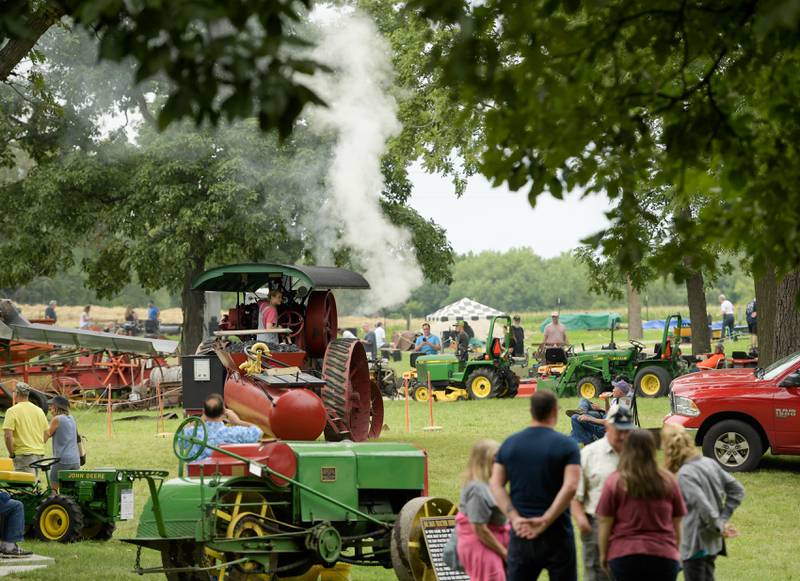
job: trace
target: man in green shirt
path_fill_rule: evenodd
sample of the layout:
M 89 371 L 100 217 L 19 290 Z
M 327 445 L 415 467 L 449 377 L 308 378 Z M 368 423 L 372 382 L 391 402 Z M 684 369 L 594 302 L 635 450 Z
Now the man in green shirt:
M 31 386 L 23 382 L 17 382 L 14 394 L 14 404 L 6 413 L 3 425 L 5 443 L 10 457 L 13 461 L 15 470 L 37 474 L 36 469 L 30 467 L 30 464 L 43 458 L 45 452 L 44 433 L 48 426 L 46 416 L 41 408 L 29 401 Z

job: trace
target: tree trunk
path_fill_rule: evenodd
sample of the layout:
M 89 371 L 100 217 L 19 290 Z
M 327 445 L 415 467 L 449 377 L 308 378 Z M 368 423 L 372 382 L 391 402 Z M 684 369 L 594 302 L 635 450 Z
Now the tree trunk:
M 184 273 L 183 285 L 181 293 L 183 321 L 181 344 L 181 353 L 185 355 L 193 354 L 203 339 L 203 335 L 205 295 L 202 291 L 194 291 L 191 287 L 193 280 L 205 270 L 205 261 L 201 258 L 190 260 L 190 265 Z
M 785 276 L 777 285 L 775 296 L 775 315 L 772 344 L 773 354 L 773 361 L 800 350 L 800 310 L 798 310 L 797 298 L 800 293 L 800 271 L 794 271 Z M 758 318 L 761 319 L 761 307 L 758 303 Z M 765 366 L 759 361 L 760 367 Z
M 628 327 L 628 340 L 641 340 L 643 337 L 641 296 L 631 283 L 630 277 L 626 277 L 627 303 Z
M 5 81 L 20 61 L 25 58 L 42 35 L 57 21 L 64 15 L 64 9 L 59 2 L 48 2 L 46 7 L 36 14 L 30 15 L 24 25 L 27 35 L 23 38 L 11 38 L 0 50 L 0 82 Z
M 777 283 L 772 266 L 767 264 L 762 275 L 755 279 L 755 284 L 757 305 L 758 337 L 759 366 L 765 367 L 775 360 L 774 338 L 776 326 L 776 303 Z
M 702 272 L 696 270 L 686 281 L 687 296 L 689 308 L 689 317 L 691 321 L 692 341 L 692 355 L 711 352 L 710 339 L 711 341 L 711 333 L 707 324 L 707 307 L 704 284 L 704 278 Z

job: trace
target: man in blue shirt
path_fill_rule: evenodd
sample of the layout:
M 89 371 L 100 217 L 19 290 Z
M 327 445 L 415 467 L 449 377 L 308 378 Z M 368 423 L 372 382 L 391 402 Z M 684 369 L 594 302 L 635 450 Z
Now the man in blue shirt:
M 508 437 L 497 452 L 491 478 L 491 490 L 499 508 L 507 515 L 512 526 L 507 562 L 507 581 L 526 581 L 537 579 L 542 570 L 547 569 L 551 581 L 577 581 L 577 564 L 573 531 L 568 509 L 577 489 L 580 477 L 580 454 L 578 446 L 572 439 L 554 430 L 557 421 L 558 403 L 554 393 L 540 390 L 531 397 L 531 426 Z M 510 490 L 505 489 L 510 482 Z
M 255 443 L 260 441 L 263 434 L 260 428 L 250 423 L 242 421 L 234 411 L 226 408 L 222 396 L 218 394 L 212 394 L 205 399 L 204 406 L 204 413 L 202 418 L 205 422 L 208 435 L 207 443 L 214 446 L 218 447 L 224 444 L 245 443 Z M 202 460 L 209 457 L 213 451 L 206 447 L 197 460 Z M 195 446 L 191 453 L 195 453 L 198 446 Z
M 441 339 L 437 336 L 430 333 L 430 326 L 427 322 L 422 325 L 423 334 L 416 338 L 414 352 L 418 352 L 424 355 L 429 355 L 438 353 L 442 349 Z
M 147 319 L 145 323 L 145 329 L 147 333 L 155 333 L 158 331 L 160 322 L 159 321 L 160 312 L 159 308 L 155 305 L 152 300 L 148 302 Z

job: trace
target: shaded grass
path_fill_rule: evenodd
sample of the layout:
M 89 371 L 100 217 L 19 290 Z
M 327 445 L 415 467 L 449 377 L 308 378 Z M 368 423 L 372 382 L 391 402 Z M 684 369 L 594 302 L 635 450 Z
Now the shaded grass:
M 728 543 L 730 557 L 718 560 L 718 578 L 723 580 L 778 579 L 800 579 L 794 563 L 792 547 L 796 545 L 796 523 L 800 521 L 797 499 L 800 458 L 766 456 L 759 471 L 739 476 L 748 493 L 744 503 L 732 519 L 742 534 Z M 430 466 L 430 494 L 457 500 L 460 486 L 460 474 L 474 440 L 486 437 L 500 441 L 529 422 L 527 399 L 436 403 L 434 409 L 434 420 L 443 429 L 437 433 L 422 431 L 428 420 L 428 405 L 410 401 L 411 432 L 404 431 L 405 401 L 386 401 L 386 429 L 382 440 L 410 442 L 428 451 Z M 148 419 L 126 422 L 118 419 L 135 414 L 115 414 L 113 440 L 106 439 L 106 417 L 93 411 L 78 411 L 76 415 L 81 430 L 89 439 L 89 467 L 107 466 L 168 469 L 175 475 L 176 463 L 171 451 L 171 439 L 156 437 L 156 423 L 150 413 Z M 54 557 L 58 563 L 48 569 L 8 578 L 53 580 L 74 579 L 138 579 L 131 571 L 135 556 L 135 548 L 118 540 L 135 535 L 135 522 L 120 523 L 115 539 L 106 543 L 86 542 L 69 545 L 27 542 L 27 546 L 39 553 Z M 667 411 L 667 399 L 640 400 L 640 413 L 644 427 L 658 427 Z M 353 574 L 354 581 L 380 581 L 395 579 L 390 569 L 355 568 Z M 142 509 L 147 493 L 143 482 L 136 485 L 137 516 Z M 158 553 L 143 550 L 143 566 L 159 565 Z M 568 419 L 561 413 L 557 430 L 567 433 Z M 561 400 L 562 409 L 573 407 L 578 402 L 574 397 Z M 167 421 L 167 431 L 177 428 L 178 420 Z

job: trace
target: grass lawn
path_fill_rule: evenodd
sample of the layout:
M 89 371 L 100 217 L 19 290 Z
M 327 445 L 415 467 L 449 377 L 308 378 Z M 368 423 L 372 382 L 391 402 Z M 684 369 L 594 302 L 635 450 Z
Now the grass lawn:
M 718 561 L 719 579 L 729 580 L 772 579 L 800 579 L 792 558 L 796 527 L 800 519 L 800 509 L 795 497 L 800 469 L 800 458 L 782 458 L 766 457 L 759 471 L 740 476 L 747 492 L 744 504 L 735 515 L 734 520 L 742 535 L 728 544 L 731 557 Z M 428 450 L 430 461 L 430 494 L 457 499 L 460 473 L 471 445 L 478 438 L 487 437 L 500 440 L 526 425 L 529 419 L 527 399 L 435 404 L 435 420 L 443 429 L 439 432 L 429 433 L 421 431 L 427 420 L 427 405 L 411 401 L 411 433 L 404 433 L 404 401 L 386 402 L 388 430 L 384 431 L 382 439 L 411 442 Z M 124 417 L 137 414 L 115 414 L 113 440 L 106 439 L 106 415 L 90 410 L 78 410 L 75 414 L 81 430 L 89 439 L 89 468 L 107 466 L 169 469 L 174 475 L 176 463 L 171 451 L 171 439 L 156 437 L 156 423 L 153 417 L 136 421 L 120 421 Z M 119 526 L 114 540 L 105 543 L 89 542 L 66 545 L 28 541 L 25 545 L 39 553 L 54 557 L 58 564 L 47 569 L 11 577 L 21 579 L 138 579 L 131 571 L 135 556 L 135 548 L 118 540 L 135 534 L 135 522 L 125 522 Z M 667 399 L 640 400 L 640 412 L 644 427 L 658 426 L 667 409 Z M 365 568 L 353 570 L 353 580 L 371 581 L 395 579 L 391 571 Z M 141 511 L 147 494 L 141 482 L 136 489 L 137 514 Z M 159 565 L 158 555 L 151 551 L 143 551 L 144 566 Z M 568 430 L 568 419 L 562 415 L 557 428 L 564 433 Z M 561 402 L 564 409 L 575 406 L 576 399 L 565 399 Z M 177 420 L 167 421 L 166 431 L 173 431 L 178 424 Z

